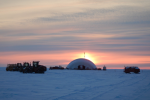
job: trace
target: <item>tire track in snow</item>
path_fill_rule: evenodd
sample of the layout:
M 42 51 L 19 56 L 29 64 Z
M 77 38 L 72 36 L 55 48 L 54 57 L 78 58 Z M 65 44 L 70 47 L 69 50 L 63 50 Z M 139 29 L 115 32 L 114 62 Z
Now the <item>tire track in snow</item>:
M 85 99 L 88 100 L 92 100 L 90 99 L 95 100 L 97 97 L 102 96 L 107 93 L 114 90 L 116 87 L 117 86 L 120 84 L 124 83 L 126 80 L 125 80 L 123 81 L 122 81 L 116 84 L 104 85 L 92 87 L 86 87 L 83 89 L 82 90 L 67 94 L 67 95 L 59 97 L 53 100 L 67 100 L 71 97 L 75 97 L 73 98 L 71 99 L 73 100 L 78 100 L 76 99 L 81 100 Z M 98 93 L 101 92 L 100 94 Z
M 120 82 L 113 84 L 113 83 L 108 85 L 104 85 L 92 87 L 86 87 L 83 89 L 82 90 L 67 94 L 67 95 L 56 98 L 55 100 L 60 100 L 69 99 L 71 97 L 75 97 L 73 98 L 72 99 L 72 100 L 76 100 L 77 99 L 81 100 L 82 99 L 93 100 L 98 99 L 103 96 L 109 93 L 112 93 L 116 89 L 124 87 L 130 88 L 129 87 L 140 82 L 145 79 L 147 78 L 145 77 L 143 78 L 139 80 L 140 79 L 136 80 L 136 77 L 138 76 L 133 76 L 135 77 L 128 78 L 124 80 L 123 80 Z M 115 98 L 113 99 L 120 97 L 117 95 L 115 95 L 113 96 L 108 99 L 112 98 L 110 99 Z M 122 78 L 122 76 L 119 76 L 119 78 Z M 92 91 L 93 91 L 93 93 L 89 93 Z M 132 83 L 129 82 L 131 81 Z M 132 99 L 134 99 L 133 97 Z M 106 87 L 108 88 L 105 88 Z

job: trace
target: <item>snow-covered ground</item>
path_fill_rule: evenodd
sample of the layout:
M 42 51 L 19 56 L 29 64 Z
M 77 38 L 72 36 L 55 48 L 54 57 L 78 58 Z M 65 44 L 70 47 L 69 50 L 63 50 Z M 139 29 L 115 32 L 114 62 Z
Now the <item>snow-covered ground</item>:
M 0 100 L 30 100 L 34 99 L 35 100 L 150 100 L 150 70 L 143 70 L 138 74 L 125 74 L 122 70 L 108 69 L 107 71 L 93 70 L 48 70 L 43 74 L 25 74 L 18 72 L 7 72 L 4 67 L 0 67 Z

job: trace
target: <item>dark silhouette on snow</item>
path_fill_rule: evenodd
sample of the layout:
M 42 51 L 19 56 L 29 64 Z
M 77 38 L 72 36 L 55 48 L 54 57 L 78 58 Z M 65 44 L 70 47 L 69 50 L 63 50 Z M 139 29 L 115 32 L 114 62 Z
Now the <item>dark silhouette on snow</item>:
M 28 62 L 24 62 L 23 65 L 21 63 L 13 64 L 8 64 L 6 68 L 6 71 L 19 71 L 25 73 L 33 73 L 31 72 L 39 73 L 43 73 L 47 70 L 46 66 L 40 65 L 39 64 L 40 61 L 33 61 L 33 65 L 31 67 L 31 63 L 29 64 Z
M 140 71 L 140 69 L 136 66 L 128 66 L 124 68 L 124 72 L 127 73 L 134 72 L 135 73 L 139 73 Z

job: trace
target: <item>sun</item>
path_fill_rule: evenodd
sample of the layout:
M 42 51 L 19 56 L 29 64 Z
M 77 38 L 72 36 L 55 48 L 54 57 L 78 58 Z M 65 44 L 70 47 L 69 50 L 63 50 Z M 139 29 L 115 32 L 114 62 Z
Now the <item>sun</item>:
M 84 53 L 84 58 L 89 60 L 93 62 L 94 63 L 96 63 L 96 61 L 93 55 L 92 55 L 88 53 Z
M 79 52 L 77 53 L 75 53 L 73 59 L 82 58 L 83 58 L 87 59 L 91 61 L 95 64 L 98 64 L 99 62 L 99 60 L 97 60 L 98 58 L 95 53 L 91 52 L 93 53 L 89 52 L 81 52 L 83 53 Z

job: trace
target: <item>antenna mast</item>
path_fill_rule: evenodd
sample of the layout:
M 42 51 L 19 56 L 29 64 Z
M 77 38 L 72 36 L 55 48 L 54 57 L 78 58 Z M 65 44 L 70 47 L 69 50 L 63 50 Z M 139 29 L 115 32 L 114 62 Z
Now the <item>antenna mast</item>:
M 85 51 L 84 53 L 84 59 L 85 57 Z

